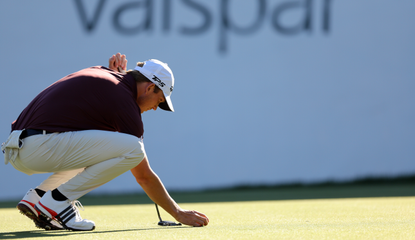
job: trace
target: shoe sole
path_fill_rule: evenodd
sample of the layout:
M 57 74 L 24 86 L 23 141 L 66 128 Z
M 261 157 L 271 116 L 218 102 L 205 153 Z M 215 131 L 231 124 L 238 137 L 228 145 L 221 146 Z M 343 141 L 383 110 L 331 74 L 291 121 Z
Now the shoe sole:
M 52 220 L 52 216 L 53 215 L 49 216 L 42 211 L 39 207 L 43 208 L 43 207 L 36 205 L 35 208 L 39 213 L 39 219 L 43 219 L 41 220 L 49 222 Z M 77 229 L 69 227 L 58 219 L 54 219 L 56 221 L 61 225 L 67 230 L 76 231 L 91 231 L 95 229 L 95 226 L 92 227 L 92 229 Z M 47 211 L 46 208 L 45 211 Z
M 30 219 L 34 222 L 36 227 L 41 229 L 48 230 L 62 230 L 65 228 L 59 228 L 51 224 L 50 221 L 48 221 L 44 218 L 40 216 L 38 216 L 33 212 L 31 208 L 29 208 L 26 204 L 20 203 L 17 205 L 17 209 L 21 212 L 20 213 L 24 215 Z

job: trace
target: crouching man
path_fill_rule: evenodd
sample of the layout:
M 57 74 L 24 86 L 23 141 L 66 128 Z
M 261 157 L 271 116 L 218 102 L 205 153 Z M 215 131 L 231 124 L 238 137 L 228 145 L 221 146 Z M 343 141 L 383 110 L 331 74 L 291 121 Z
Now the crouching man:
M 144 147 L 142 113 L 149 110 L 160 108 L 167 111 L 174 111 L 171 99 L 174 83 L 173 73 L 167 64 L 154 59 L 138 63 L 134 70 L 125 72 L 127 60 L 119 53 L 109 58 L 109 68 L 99 66 L 87 68 L 71 74 L 50 85 L 35 97 L 12 124 L 12 132 L 2 147 L 6 163 L 10 162 L 14 168 L 28 175 L 46 173 L 54 173 L 36 187 L 29 190 L 17 206 L 22 213 L 34 221 L 37 227 L 49 230 L 66 229 L 80 231 L 89 231 L 95 229 L 95 222 L 80 217 L 77 199 L 129 170 L 134 176 L 149 197 L 181 223 L 193 226 L 206 226 L 209 221 L 207 216 L 199 212 L 182 209 L 169 195 L 160 179 L 151 168 Z

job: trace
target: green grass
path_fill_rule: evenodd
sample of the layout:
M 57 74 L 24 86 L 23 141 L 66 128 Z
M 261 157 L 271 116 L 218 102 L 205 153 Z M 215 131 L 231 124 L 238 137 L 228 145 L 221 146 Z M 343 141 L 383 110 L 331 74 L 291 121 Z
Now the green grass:
M 181 206 L 188 209 L 196 209 L 205 213 L 210 217 L 209 227 L 197 228 L 185 226 L 177 227 L 162 227 L 157 225 L 158 220 L 155 209 L 153 204 L 85 206 L 85 212 L 81 212 L 83 217 L 95 221 L 97 228 L 91 232 L 49 231 L 38 230 L 33 223 L 17 212 L 16 208 L 6 208 L 0 209 L 0 239 L 67 239 L 71 238 L 82 239 L 242 239 L 413 239 L 415 235 L 415 197 L 392 197 L 388 198 L 359 198 L 337 199 L 291 200 L 201 203 L 185 203 Z M 161 218 L 173 220 L 163 210 Z
M 0 239 L 100 239 L 296 239 L 415 239 L 415 176 L 392 179 L 366 179 L 345 183 L 326 183 L 307 185 L 302 184 L 271 186 L 240 186 L 235 188 L 210 190 L 194 192 L 171 192 L 172 197 L 184 208 L 198 210 L 208 215 L 210 219 L 209 227 L 195 228 L 186 226 L 176 227 L 162 227 L 157 225 L 158 219 L 155 208 L 147 196 L 142 194 L 106 195 L 99 196 L 88 194 L 80 199 L 86 210 L 81 213 L 83 217 L 95 221 L 97 228 L 91 232 L 47 231 L 37 229 L 31 221 L 19 213 L 15 207 L 20 198 L 14 201 L 0 202 Z M 175 220 L 162 210 L 161 215 L 164 220 Z

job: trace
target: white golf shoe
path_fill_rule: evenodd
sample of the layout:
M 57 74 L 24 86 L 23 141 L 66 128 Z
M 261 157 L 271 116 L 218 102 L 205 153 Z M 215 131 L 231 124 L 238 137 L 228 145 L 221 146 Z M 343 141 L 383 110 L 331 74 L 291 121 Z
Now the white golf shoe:
M 39 212 L 41 218 L 48 220 L 55 220 L 61 224 L 65 229 L 76 231 L 91 231 L 95 229 L 95 222 L 81 218 L 78 207 L 83 208 L 79 201 L 76 200 L 74 201 L 67 200 L 63 201 L 58 201 L 54 200 L 52 196 L 51 191 L 48 191 L 40 200 L 35 206 L 35 207 Z
M 35 204 L 38 203 L 41 198 L 34 189 L 30 189 L 25 195 L 23 199 L 18 203 L 17 208 L 21 213 L 29 218 L 34 221 L 36 227 L 41 228 L 47 230 L 62 230 L 64 229 L 59 223 L 54 220 L 48 221 L 44 221 L 44 219 L 39 218 L 39 213 L 35 208 Z

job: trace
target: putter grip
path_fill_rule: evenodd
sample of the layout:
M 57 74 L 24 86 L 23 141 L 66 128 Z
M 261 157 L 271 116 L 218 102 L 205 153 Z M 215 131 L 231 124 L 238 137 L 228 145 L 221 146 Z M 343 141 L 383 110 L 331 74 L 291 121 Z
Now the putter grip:
M 126 73 L 126 71 L 120 67 L 118 67 L 118 71 L 121 73 Z

